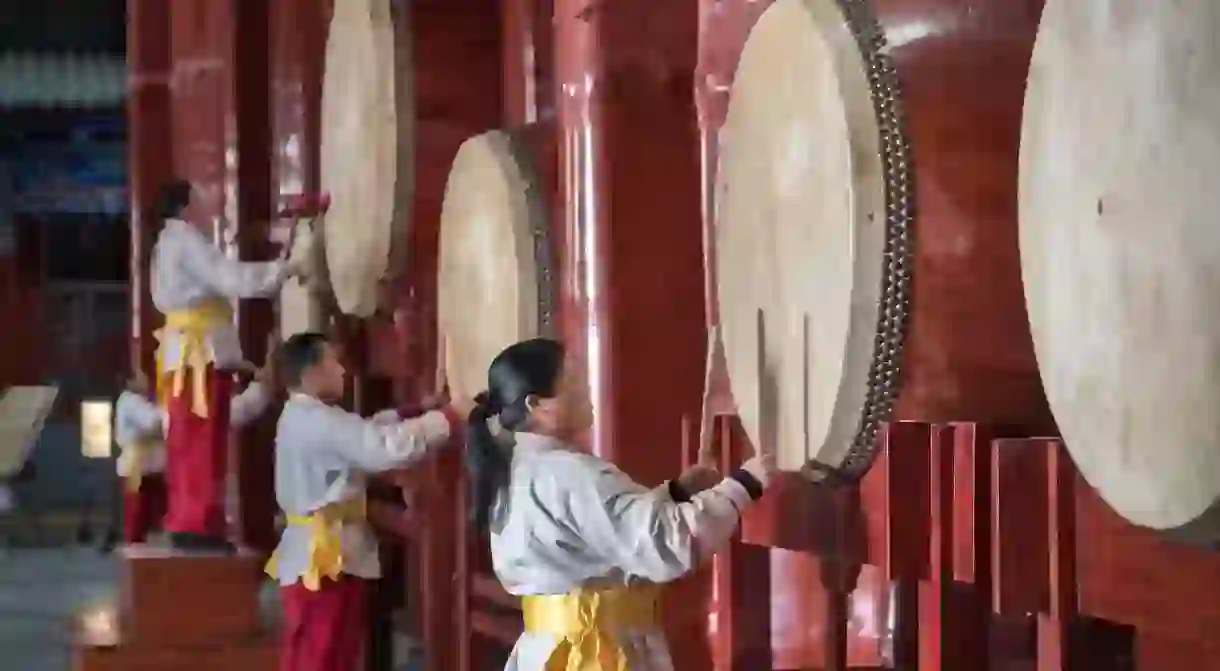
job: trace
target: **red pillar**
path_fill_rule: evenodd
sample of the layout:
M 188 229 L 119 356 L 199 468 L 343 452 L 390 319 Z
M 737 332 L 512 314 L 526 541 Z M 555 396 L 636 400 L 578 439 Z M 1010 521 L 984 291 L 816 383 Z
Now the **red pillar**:
M 554 19 L 563 239 L 560 300 L 563 334 L 588 380 L 595 411 L 595 424 L 590 441 L 593 451 L 647 484 L 655 484 L 681 472 L 685 426 L 700 416 L 706 342 L 702 240 L 700 149 L 692 77 L 697 61 L 698 1 L 692 0 L 658 3 L 643 0 L 591 3 L 586 0 L 555 0 Z M 666 627 L 676 664 L 682 669 L 710 669 L 704 606 L 707 581 L 694 580 L 674 587 L 667 593 Z
M 272 211 L 270 184 L 269 37 L 269 0 L 181 0 L 173 4 L 170 34 L 173 97 L 171 103 L 174 153 L 173 166 L 177 176 L 191 180 L 214 227 L 213 234 L 230 255 L 248 260 L 266 259 L 275 254 L 269 243 L 267 223 Z M 274 543 L 271 438 L 272 418 L 268 418 L 243 433 L 233 466 L 238 476 L 240 498 L 238 539 L 256 548 L 266 550 Z M 261 362 L 272 317 L 271 305 L 264 301 L 243 301 L 238 316 L 243 348 L 248 359 Z
M 157 188 L 172 175 L 172 151 L 170 69 L 170 0 L 127 0 L 127 55 L 129 75 L 127 109 L 128 119 L 131 252 L 130 256 L 131 346 L 130 354 L 133 368 L 142 368 L 151 376 L 156 344 L 151 332 L 157 327 L 159 319 L 152 305 L 148 286 L 149 254 L 160 225 L 151 212 Z

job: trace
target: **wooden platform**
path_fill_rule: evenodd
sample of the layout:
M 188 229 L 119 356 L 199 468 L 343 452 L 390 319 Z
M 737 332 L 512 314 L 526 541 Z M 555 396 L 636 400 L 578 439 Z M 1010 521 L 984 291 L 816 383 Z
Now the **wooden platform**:
M 144 546 L 132 546 L 122 550 L 121 602 L 79 614 L 72 666 L 77 671 L 183 671 L 223 669 L 229 671 L 276 669 L 278 659 L 276 637 L 261 623 L 257 593 L 263 578 L 261 557 L 245 552 L 236 555 L 187 553 Z

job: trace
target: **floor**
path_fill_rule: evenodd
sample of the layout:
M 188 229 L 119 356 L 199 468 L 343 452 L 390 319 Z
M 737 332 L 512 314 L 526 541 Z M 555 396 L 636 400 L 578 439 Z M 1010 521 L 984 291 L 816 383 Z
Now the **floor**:
M 95 601 L 114 599 L 116 595 L 114 559 L 89 548 L 25 548 L 0 551 L 0 652 L 0 671 L 64 671 L 69 668 L 70 623 L 73 613 Z
M 100 554 L 96 549 L 83 547 L 0 549 L 0 671 L 67 671 L 69 664 L 70 627 L 73 615 L 93 602 L 114 600 L 117 595 L 117 566 L 115 557 Z M 414 647 L 407 638 L 395 640 L 395 671 L 417 671 L 420 660 L 409 653 Z M 275 589 L 269 585 L 264 595 L 264 604 L 270 620 L 278 610 L 275 603 Z

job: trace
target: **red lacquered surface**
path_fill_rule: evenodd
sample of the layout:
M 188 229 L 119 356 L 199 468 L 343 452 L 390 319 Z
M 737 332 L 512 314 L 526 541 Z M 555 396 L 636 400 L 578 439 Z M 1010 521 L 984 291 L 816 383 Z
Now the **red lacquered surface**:
M 909 419 L 1001 422 L 1048 429 L 1052 421 L 1042 392 L 1025 312 L 1017 246 L 1016 177 L 1021 114 L 1026 76 L 1042 5 L 1040 0 L 1009 2 L 994 0 L 968 5 L 940 0 L 879 0 L 874 3 L 902 84 L 907 133 L 913 148 L 917 214 L 916 225 L 915 289 L 909 335 L 904 355 L 904 386 L 896 416 Z
M 439 219 L 449 168 L 460 144 L 469 137 L 500 125 L 502 100 L 501 75 L 502 70 L 500 9 L 493 0 L 457 0 L 446 2 L 410 3 L 411 33 L 416 89 L 415 200 L 405 256 L 387 292 L 387 316 L 371 321 L 367 328 L 378 348 L 369 352 L 369 362 L 377 364 L 376 372 L 394 372 L 397 402 L 418 399 L 435 391 L 437 349 L 435 311 Z M 462 636 L 457 630 L 457 551 L 459 543 L 453 485 L 460 476 L 460 455 L 453 452 L 422 466 L 413 493 L 423 521 L 413 557 L 419 560 L 411 572 L 418 576 L 421 637 L 425 642 L 425 664 L 428 669 L 457 669 Z
M 691 78 L 697 59 L 698 6 L 693 0 L 663 3 L 640 1 L 593 3 L 582 0 L 556 0 L 554 6 L 555 67 L 563 239 L 561 282 L 563 334 L 592 391 L 597 420 L 588 441 L 592 450 L 648 485 L 679 473 L 682 463 L 683 419 L 699 415 L 703 372 L 704 308 L 703 301 L 699 145 Z M 692 605 L 667 609 L 667 629 L 676 661 L 684 670 L 709 668 L 704 613 L 707 583 L 683 585 L 671 594 L 671 602 Z
M 149 45 L 131 56 L 137 68 L 133 83 L 137 105 L 131 113 L 143 115 L 132 149 L 134 205 L 147 214 L 147 202 L 161 182 L 170 174 L 192 180 L 206 220 L 201 222 L 229 254 L 246 259 L 265 259 L 274 253 L 269 244 L 267 224 L 271 211 L 269 148 L 269 11 L 267 2 L 220 3 L 190 0 L 175 4 L 166 15 L 152 4 L 137 6 L 137 22 L 135 43 Z M 266 550 L 273 544 L 270 439 L 273 417 L 244 432 L 237 469 L 241 496 L 237 534 L 249 545 Z M 134 350 L 147 360 L 152 344 L 147 336 L 149 324 L 156 325 L 160 317 L 149 311 L 143 280 L 148 246 L 156 234 L 143 220 L 133 227 L 134 275 L 139 277 Z M 239 325 L 246 358 L 261 362 L 272 318 L 269 303 L 246 301 L 239 307 Z M 173 146 L 172 158 L 166 155 L 166 141 Z
M 661 4 L 639 1 L 603 3 L 557 0 L 555 4 L 555 46 L 563 217 L 566 244 L 563 273 L 564 302 L 570 319 L 565 332 L 569 345 L 584 361 L 598 418 L 590 441 L 594 451 L 617 462 L 635 476 L 656 483 L 680 468 L 681 417 L 698 415 L 703 366 L 703 339 L 702 270 L 698 144 L 690 76 L 696 61 L 697 5 L 690 0 Z M 656 319 L 665 314 L 664 328 Z
M 1040 669 L 1104 668 L 1081 666 L 1082 660 L 1134 660 L 1137 669 L 1220 668 L 1215 656 L 1214 633 L 1220 625 L 1220 609 L 1208 595 L 1220 588 L 1220 555 L 1170 540 L 1153 531 L 1132 526 L 1120 518 L 1081 477 L 1057 439 L 997 441 L 993 446 L 993 607 L 1002 614 L 1037 613 L 1037 662 Z
M 156 344 L 151 332 L 159 326 L 159 319 L 152 305 L 148 287 L 150 251 L 160 225 L 151 214 L 157 189 L 172 174 L 172 150 L 170 70 L 171 65 L 169 4 L 152 0 L 127 0 L 128 116 L 128 182 L 130 197 L 131 262 L 130 283 L 132 313 L 130 357 L 134 367 L 141 367 L 151 375 Z

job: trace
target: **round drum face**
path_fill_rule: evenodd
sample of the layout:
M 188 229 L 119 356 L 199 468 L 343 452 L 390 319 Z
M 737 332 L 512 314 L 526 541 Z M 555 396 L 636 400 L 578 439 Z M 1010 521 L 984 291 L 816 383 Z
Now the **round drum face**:
M 736 72 L 722 143 L 719 171 L 716 252 L 719 309 L 729 375 L 738 411 L 752 442 L 775 444 L 783 469 L 799 469 L 811 459 L 838 466 L 860 429 L 878 325 L 885 245 L 885 194 L 877 124 L 862 55 L 837 4 L 829 0 L 779 0 L 764 12 L 747 40 Z
M 388 268 L 393 237 L 403 234 L 410 205 L 410 134 L 409 73 L 402 71 L 409 45 L 396 44 L 397 34 L 389 0 L 346 0 L 336 2 L 327 42 L 322 111 L 321 173 L 323 188 L 333 196 L 324 233 L 329 283 L 339 306 L 345 313 L 366 317 L 375 312 L 379 285 Z
M 470 397 L 486 388 L 488 367 L 495 356 L 511 344 L 540 335 L 538 283 L 539 275 L 535 260 L 532 217 L 540 210 L 531 206 L 528 173 L 515 156 L 509 135 L 495 131 L 467 140 L 459 150 L 448 179 L 441 218 L 438 293 L 438 325 L 445 347 L 445 366 L 451 394 L 456 397 Z
M 1214 504 L 1220 491 L 1220 226 L 1220 193 L 1213 168 L 1220 163 L 1220 7 L 1214 0 L 1182 0 L 1168 4 L 1135 0 L 1047 0 L 1033 57 L 1024 110 L 1020 171 L 1020 241 L 1025 292 L 1039 366 L 1048 398 L 1068 449 L 1085 477 L 1120 514 L 1137 524 L 1160 529 L 1177 528 L 1197 520 Z

